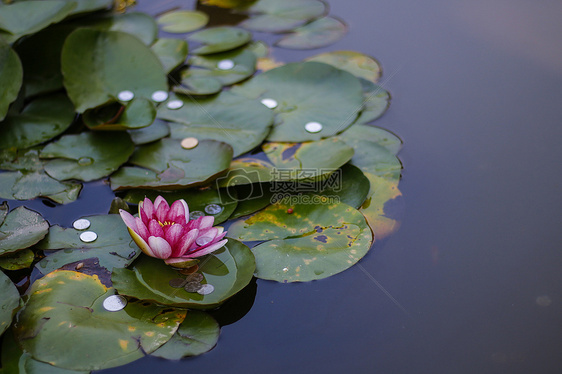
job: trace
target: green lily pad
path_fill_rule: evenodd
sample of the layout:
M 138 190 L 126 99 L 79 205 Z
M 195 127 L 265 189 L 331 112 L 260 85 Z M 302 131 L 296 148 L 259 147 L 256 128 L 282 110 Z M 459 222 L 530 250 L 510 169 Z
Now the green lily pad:
M 130 300 L 123 310 L 111 312 L 104 309 L 103 302 L 109 296 L 116 292 L 104 286 L 96 277 L 70 271 L 55 271 L 36 281 L 28 291 L 26 305 L 18 315 L 14 330 L 15 338 L 21 346 L 37 360 L 49 363 L 58 367 L 74 370 L 99 370 L 126 364 L 154 351 L 171 338 L 186 315 L 185 311 L 148 304 Z
M 257 58 L 250 50 L 244 48 L 240 48 L 233 51 L 212 54 L 212 55 L 201 56 L 195 55 L 188 59 L 188 63 L 191 67 L 190 77 L 202 77 L 213 78 L 219 81 L 224 86 L 228 86 L 242 81 L 248 78 L 254 74 L 256 70 Z M 225 61 L 230 61 L 234 64 L 231 69 L 220 68 L 221 64 Z
M 370 181 L 371 188 L 368 197 L 359 210 L 365 217 L 377 240 L 387 237 L 398 230 L 400 226 L 400 218 L 404 208 L 404 203 L 402 199 L 402 195 L 398 187 L 398 182 L 390 180 L 371 174 L 365 173 Z
M 44 162 L 39 159 L 39 152 L 36 148 L 16 151 L 10 150 L 0 151 L 0 169 L 11 170 L 10 172 L 6 172 L 0 173 L 0 198 L 20 200 L 29 200 L 38 197 L 47 197 L 58 203 L 65 204 L 76 200 L 82 187 L 81 183 L 71 182 L 60 182 L 52 178 L 45 173 L 43 168 Z
M 124 132 L 101 133 L 97 132 L 86 132 L 76 135 L 66 135 L 58 140 L 47 145 L 40 153 L 40 158 L 55 158 L 45 164 L 45 171 L 52 177 L 58 180 L 77 179 L 85 181 L 91 181 L 107 176 L 119 168 L 119 166 L 126 162 L 134 150 L 134 146 L 128 134 Z
M 9 42 L 13 42 L 25 35 L 32 34 L 41 30 L 53 23 L 56 23 L 62 20 L 73 11 L 76 6 L 75 2 L 60 1 L 54 0 L 46 0 L 44 1 L 22 1 L 7 5 L 0 3 L 0 30 L 4 31 L 3 35 L 5 40 Z
M 127 130 L 144 128 L 152 124 L 156 117 L 156 108 L 153 102 L 144 98 L 136 98 L 124 105 L 116 102 L 103 106 L 87 110 L 83 115 L 84 122 L 91 130 Z
M 163 196 L 170 205 L 175 201 L 180 199 L 184 199 L 188 205 L 190 212 L 200 211 L 206 215 L 211 215 L 215 217 L 214 225 L 217 225 L 227 220 L 236 208 L 237 204 L 237 196 L 234 194 L 227 194 L 224 190 L 208 189 L 191 189 L 189 190 L 182 190 L 170 192 L 147 190 L 132 190 L 128 192 L 124 199 L 127 203 L 137 204 L 146 197 L 153 201 L 159 195 Z M 221 209 L 219 213 L 213 214 L 206 212 L 205 208 L 211 204 L 218 205 Z
M 10 373 L 27 374 L 89 374 L 89 371 L 74 371 L 55 367 L 46 363 L 35 360 L 29 354 L 24 352 L 19 346 L 15 340 L 12 331 L 10 330 L 3 336 L 2 353 L 1 357 L 2 361 L 2 369 L 0 369 L 0 373 L 6 374 Z
M 134 36 L 139 39 L 142 43 L 148 46 L 152 45 L 156 40 L 158 33 L 158 28 L 154 19 L 147 14 L 138 12 L 132 12 L 128 13 L 115 15 L 103 15 L 99 17 L 91 17 L 85 21 L 81 20 L 75 23 L 75 26 L 91 28 L 102 31 L 110 31 L 123 32 Z
M 173 337 L 166 343 L 150 355 L 170 360 L 178 360 L 182 358 L 196 356 L 210 351 L 216 344 L 218 340 L 220 332 L 219 324 L 207 313 L 200 311 L 188 311 L 185 319 L 182 323 Z
M 386 111 L 390 105 L 391 98 L 390 93 L 380 86 L 371 82 L 362 79 L 361 82 L 363 86 L 365 99 L 363 108 L 360 113 L 356 121 L 356 124 L 362 124 L 371 122 L 381 117 Z
M 220 92 L 223 87 L 222 83 L 217 79 L 211 76 L 212 74 L 207 70 L 195 68 L 190 68 L 188 69 L 184 69 L 181 73 L 181 81 L 179 86 L 175 86 L 172 88 L 175 93 L 186 95 L 196 95 L 200 96 L 205 95 L 212 95 Z
M 347 25 L 338 19 L 330 17 L 324 17 L 298 28 L 294 30 L 294 32 L 284 37 L 275 43 L 276 46 L 285 48 L 296 49 L 311 49 L 324 47 L 339 41 L 347 32 Z
M 268 137 L 269 141 L 297 142 L 315 140 L 332 136 L 344 130 L 354 122 L 363 104 L 363 96 L 361 84 L 357 78 L 351 74 L 323 63 L 313 62 L 292 63 L 267 71 L 240 85 L 233 88 L 232 92 L 256 99 L 263 99 L 267 98 L 275 100 L 279 105 L 273 109 L 276 115 L 275 126 Z M 314 133 L 306 132 L 305 125 L 310 122 L 319 122 L 322 126 L 321 131 Z
M 194 31 L 204 27 L 209 22 L 209 16 L 205 13 L 198 11 L 190 11 L 182 10 L 180 11 L 174 11 L 166 13 L 158 18 L 157 21 L 163 31 L 170 33 L 186 33 Z
M 114 0 L 65 0 L 68 2 L 76 2 L 76 7 L 72 10 L 71 14 L 75 15 L 76 14 L 82 14 L 102 10 L 107 10 L 112 7 Z
M 167 136 L 170 134 L 170 130 L 167 124 L 163 121 L 156 119 L 150 126 L 138 129 L 128 130 L 128 132 L 134 144 L 137 145 L 146 144 L 158 140 Z
M 215 6 L 225 8 L 235 8 L 244 7 L 256 2 L 256 0 L 200 0 L 200 3 L 204 5 L 211 6 Z
M 363 204 L 369 193 L 370 187 L 369 180 L 360 169 L 350 164 L 346 164 L 325 178 L 314 183 L 296 184 L 292 193 L 305 193 L 309 195 L 321 195 L 333 201 L 339 201 L 357 209 Z M 283 191 L 278 192 L 283 193 Z
M 354 149 L 335 137 L 314 142 L 298 143 L 264 143 L 262 147 L 267 156 L 276 167 L 275 174 L 275 180 L 291 180 L 315 178 L 319 176 L 331 173 L 348 162 L 354 156 Z
M 193 54 L 204 55 L 228 51 L 239 47 L 250 42 L 252 38 L 252 34 L 246 30 L 234 27 L 224 26 L 220 27 L 209 28 L 192 34 L 187 38 L 191 42 L 200 43 L 204 45 L 193 50 Z
M 169 123 L 172 138 L 181 139 L 188 137 L 194 137 L 198 139 L 212 139 L 230 144 L 233 148 L 235 157 L 251 150 L 260 145 L 267 136 L 273 121 L 273 113 L 258 101 L 250 100 L 243 96 L 235 95 L 228 92 L 223 92 L 216 96 L 196 99 L 181 96 L 172 99 L 181 99 L 184 104 L 180 109 L 172 110 L 163 106 L 159 108 L 158 117 L 165 120 L 174 122 Z
M 151 47 L 152 51 L 156 54 L 163 66 L 166 73 L 169 73 L 184 62 L 186 60 L 188 53 L 188 45 L 186 41 L 178 39 L 166 38 L 159 38 Z
M 228 144 L 211 140 L 202 140 L 196 148 L 187 150 L 181 147 L 180 140 L 164 138 L 156 142 L 138 147 L 133 154 L 129 162 L 138 166 L 134 167 L 123 167 L 110 177 L 111 185 L 114 190 L 133 188 L 145 188 L 176 189 L 203 185 L 211 181 L 227 169 L 232 158 L 232 147 Z
M 264 208 L 270 204 L 274 194 L 270 183 L 254 183 L 252 184 L 247 184 L 231 187 L 227 189 L 227 193 L 234 195 L 235 194 L 238 198 L 238 204 L 236 208 L 229 218 L 230 219 L 234 219 L 252 214 Z
M 259 0 L 252 6 L 245 11 L 250 13 L 250 18 L 241 23 L 241 26 L 253 30 L 267 32 L 280 32 L 289 31 L 315 18 L 321 17 L 327 12 L 327 8 L 326 4 L 318 0 L 286 0 L 282 1 L 270 0 Z
M 227 187 L 252 184 L 257 183 L 269 182 L 274 180 L 276 176 L 273 164 L 258 158 L 247 157 L 233 160 L 225 176 L 218 178 L 216 182 L 218 187 Z
M 20 304 L 20 295 L 17 289 L 10 279 L 0 270 L 0 335 L 2 335 L 10 325 L 14 314 L 16 309 Z
M 88 269 L 88 271 L 93 270 L 106 285 L 112 269 L 129 266 L 141 252 L 132 241 L 127 229 L 120 216 L 116 214 L 109 215 L 98 215 L 85 217 L 91 224 L 87 231 L 94 231 L 97 235 L 97 239 L 92 242 L 82 242 L 80 236 L 84 231 L 68 228 L 64 228 L 57 225 L 51 226 L 45 239 L 38 243 L 34 248 L 44 250 L 57 250 L 40 261 L 35 266 L 41 273 L 46 274 L 60 268 L 65 265 L 83 262 L 90 259 L 97 260 L 96 269 Z
M 345 270 L 360 260 L 370 249 L 372 242 L 372 232 L 359 211 L 343 203 L 331 204 L 327 201 L 314 204 L 298 203 L 294 204 L 276 203 L 246 219 L 233 222 L 228 231 L 228 236 L 245 241 L 267 241 L 254 247 L 252 251 L 256 258 L 256 277 L 285 282 L 307 281 L 325 278 Z
M 376 83 L 382 74 L 382 68 L 379 62 L 372 57 L 355 51 L 333 51 L 331 52 L 323 53 L 306 59 L 305 61 L 313 61 L 325 63 L 349 72 L 357 77 Z
M 127 33 L 112 31 L 102 31 L 84 28 L 75 31 L 69 35 L 63 47 L 61 63 L 65 87 L 78 112 L 82 113 L 87 110 L 116 100 L 119 93 L 126 90 L 133 92 L 135 96 L 150 99 L 153 93 L 160 90 L 168 91 L 167 80 L 161 63 L 154 53 L 137 38 Z
M 399 181 L 402 167 L 400 160 L 391 152 L 386 148 L 371 140 L 357 139 L 358 138 L 352 139 L 348 138 L 344 139 L 345 143 L 354 148 L 355 152 L 351 161 L 352 164 L 360 168 L 363 172 L 373 174 L 392 180 Z
M 4 121 L 0 125 L 0 149 L 5 148 L 27 148 L 44 142 L 64 132 L 72 123 L 75 117 L 74 109 L 72 104 L 63 93 L 40 97 L 34 100 L 25 107 L 21 113 L 17 114 L 9 114 Z
M 23 69 L 20 59 L 14 50 L 0 39 L 0 65 L 2 68 L 0 71 L 0 87 L 2 87 L 2 91 L 0 91 L 0 121 L 3 120 L 8 112 L 9 105 L 17 98 L 23 79 Z
M 161 304 L 197 309 L 213 309 L 241 290 L 249 283 L 252 278 L 255 267 L 254 257 L 248 247 L 235 240 L 229 240 L 226 246 L 200 259 L 198 272 L 204 276 L 201 284 L 210 284 L 215 287 L 212 293 L 205 295 L 201 295 L 195 292 L 188 292 L 181 288 L 174 288 L 170 286 L 169 281 L 183 276 L 178 271 L 164 263 L 164 261 L 146 256 L 142 256 L 128 269 L 115 269 L 111 278 L 116 289 L 122 294 L 143 300 L 151 300 Z
M 397 155 L 402 147 L 402 141 L 398 136 L 387 130 L 379 127 L 373 126 L 355 124 L 339 135 L 338 138 L 357 149 L 357 144 L 363 141 L 368 141 L 373 142 L 387 149 L 392 154 Z
M 75 29 L 66 25 L 55 25 L 28 37 L 20 40 L 14 47 L 21 59 L 25 74 L 23 78 L 23 83 L 25 91 L 25 95 L 28 97 L 51 92 L 56 91 L 63 88 L 63 79 L 61 71 L 61 52 L 66 37 Z
M 11 271 L 25 269 L 29 268 L 32 264 L 34 260 L 35 256 L 34 252 L 29 249 L 23 249 L 16 252 L 10 253 L 0 256 L 0 268 Z
M 21 249 L 27 248 L 33 245 L 45 237 L 49 229 L 49 224 L 45 221 L 41 215 L 22 206 L 20 206 L 9 213 L 0 227 L 0 255 L 17 251 Z

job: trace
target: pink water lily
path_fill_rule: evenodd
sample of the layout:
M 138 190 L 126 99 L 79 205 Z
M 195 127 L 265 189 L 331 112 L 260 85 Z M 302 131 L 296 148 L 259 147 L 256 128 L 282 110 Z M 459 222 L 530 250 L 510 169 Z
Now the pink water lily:
M 167 264 L 177 266 L 194 261 L 193 259 L 210 253 L 226 245 L 227 239 L 223 239 L 226 234 L 222 227 L 213 227 L 214 216 L 202 216 L 194 220 L 189 220 L 189 209 L 187 203 L 182 199 L 176 201 L 170 206 L 162 196 L 158 196 L 153 203 L 147 198 L 139 203 L 139 216 L 135 217 L 123 210 L 118 211 L 125 223 L 132 238 L 144 253 L 155 258 L 164 259 Z

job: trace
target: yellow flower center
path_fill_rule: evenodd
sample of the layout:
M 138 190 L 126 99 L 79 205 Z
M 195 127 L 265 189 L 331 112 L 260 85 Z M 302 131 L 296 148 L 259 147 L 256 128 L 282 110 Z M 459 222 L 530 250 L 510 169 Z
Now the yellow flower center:
M 174 222 L 166 221 L 162 223 L 163 222 L 158 221 L 158 223 L 159 223 L 161 227 L 174 225 L 176 223 Z

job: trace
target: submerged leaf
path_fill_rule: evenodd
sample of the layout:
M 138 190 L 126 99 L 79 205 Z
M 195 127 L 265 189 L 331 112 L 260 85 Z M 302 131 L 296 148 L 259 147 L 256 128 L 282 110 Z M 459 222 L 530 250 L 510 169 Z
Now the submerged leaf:
M 290 34 L 275 43 L 276 46 L 293 49 L 313 49 L 327 46 L 334 43 L 342 38 L 347 32 L 347 26 L 340 20 L 330 17 L 324 17 L 296 29 Z
M 185 33 L 197 30 L 204 27 L 208 23 L 209 19 L 208 14 L 198 11 L 191 11 L 182 10 L 178 11 L 174 11 L 166 13 L 158 18 L 158 23 L 161 27 L 163 31 L 171 33 Z

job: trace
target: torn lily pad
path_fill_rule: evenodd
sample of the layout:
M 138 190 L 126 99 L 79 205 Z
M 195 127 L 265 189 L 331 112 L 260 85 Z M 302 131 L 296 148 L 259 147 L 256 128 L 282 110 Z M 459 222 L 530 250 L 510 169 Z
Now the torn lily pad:
M 128 134 L 124 132 L 85 132 L 78 135 L 66 135 L 58 140 L 47 145 L 40 153 L 40 157 L 52 159 L 45 164 L 45 171 L 52 177 L 58 180 L 76 179 L 86 181 L 96 180 L 109 175 L 127 161 L 129 157 L 133 152 L 134 146 Z
M 9 213 L 0 226 L 0 255 L 17 251 L 21 249 L 27 248 L 35 244 L 45 237 L 49 229 L 49 225 L 40 214 L 21 206 Z
M 110 177 L 112 189 L 116 190 L 134 188 L 176 189 L 196 186 L 205 184 L 211 181 L 227 169 L 232 158 L 232 147 L 228 144 L 211 140 L 202 140 L 197 147 L 187 150 L 181 147 L 181 141 L 177 139 L 164 138 L 159 141 L 138 147 L 133 154 L 129 161 L 134 167 L 124 166 Z
M 105 31 L 83 28 L 75 31 L 69 35 L 63 48 L 61 63 L 65 87 L 69 96 L 79 113 L 116 100 L 119 92 L 126 90 L 133 92 L 135 96 L 150 99 L 153 92 L 168 89 L 166 76 L 161 63 L 154 53 L 136 37 L 126 33 L 115 31 Z
M 179 11 L 172 11 L 164 14 L 157 19 L 157 21 L 163 31 L 170 33 L 186 33 L 197 30 L 204 27 L 209 22 L 209 16 L 205 13 L 198 11 L 177 10 Z
M 369 251 L 372 243 L 372 233 L 363 216 L 359 211 L 343 203 L 331 203 L 327 200 L 320 200 L 315 204 L 298 203 L 294 204 L 282 202 L 271 205 L 248 218 L 236 221 L 229 227 L 228 235 L 242 241 L 266 241 L 252 248 L 256 261 L 256 274 L 258 278 L 287 282 L 307 281 L 325 278 L 343 271 L 355 264 Z
M 124 310 L 112 312 L 105 310 L 103 303 L 106 298 L 114 294 L 114 290 L 103 285 L 96 276 L 91 276 L 71 271 L 55 271 L 36 281 L 27 292 L 25 308 L 18 314 L 14 330 L 15 340 L 35 359 L 49 363 L 54 366 L 74 370 L 99 370 L 126 364 L 154 351 L 169 340 L 174 334 L 185 317 L 186 311 L 130 300 Z M 92 349 L 92 344 L 95 340 L 101 342 Z
M 32 101 L 24 107 L 21 113 L 15 114 L 9 114 L 0 125 L 0 149 L 10 148 L 14 147 L 19 149 L 31 147 L 37 145 L 57 136 L 64 132 L 72 123 L 75 117 L 74 107 L 65 94 L 53 94 L 55 95 L 42 96 Z
M 128 232 L 119 215 L 98 215 L 86 217 L 90 223 L 89 230 L 99 234 L 96 240 L 90 243 L 80 241 L 80 236 L 84 231 L 68 228 L 64 228 L 57 225 L 51 226 L 48 235 L 34 247 L 45 251 L 54 251 L 37 263 L 36 267 L 42 274 L 47 274 L 68 264 L 74 264 L 74 268 L 81 263 L 86 268 L 82 271 L 87 271 L 98 276 L 104 284 L 109 284 L 111 269 L 129 266 L 141 251 L 133 244 Z
M 260 0 L 244 11 L 250 14 L 250 18 L 241 23 L 241 26 L 252 30 L 266 32 L 283 32 L 292 30 L 297 27 L 302 25 L 313 19 L 323 16 L 327 11 L 327 7 L 324 2 L 317 0 L 286 0 L 282 1 L 270 0 Z
M 341 39 L 347 32 L 347 25 L 342 21 L 332 17 L 323 17 L 296 29 L 292 32 L 274 44 L 279 47 L 294 49 L 312 49 L 324 47 L 334 43 Z
M 112 276 L 112 280 L 115 287 L 121 294 L 144 300 L 151 300 L 160 304 L 197 309 L 210 309 L 215 308 L 241 290 L 249 283 L 252 278 L 255 267 L 254 257 L 248 247 L 238 241 L 230 239 L 225 246 L 209 255 L 200 258 L 197 273 L 204 275 L 201 284 L 210 284 L 214 286 L 214 291 L 206 295 L 202 295 L 196 292 L 189 292 L 182 288 L 175 288 L 170 285 L 170 281 L 181 276 L 179 272 L 161 260 L 142 255 L 129 269 L 114 269 Z
M 189 310 L 185 319 L 179 327 L 174 336 L 166 343 L 150 355 L 170 360 L 178 360 L 187 357 L 196 356 L 210 351 L 216 344 L 218 340 L 220 332 L 219 324 L 207 313 L 201 311 Z
M 222 52 L 225 52 L 239 47 L 250 42 L 252 38 L 252 34 L 246 30 L 234 27 L 224 26 L 220 27 L 208 28 L 190 35 L 187 39 L 191 42 L 199 43 L 203 45 L 193 50 L 193 54 L 205 55 Z
M 18 308 L 20 304 L 20 295 L 17 289 L 10 279 L 0 270 L 0 335 L 2 335 L 8 328 L 11 324 L 13 316 L 15 312 L 16 308 Z
M 265 72 L 242 84 L 233 88 L 232 92 L 246 96 L 253 99 L 262 99 L 267 98 L 275 100 L 279 105 L 272 110 L 276 115 L 274 128 L 268 137 L 268 141 L 289 142 L 297 142 L 315 140 L 333 136 L 349 127 L 355 120 L 363 105 L 363 97 L 362 88 L 358 78 L 347 72 L 324 63 L 312 62 L 288 64 Z M 317 122 L 323 125 L 322 131 L 315 133 L 306 132 L 305 125 L 310 122 Z
M 3 120 L 8 112 L 8 109 L 11 103 L 16 100 L 23 80 L 23 71 L 22 64 L 18 55 L 11 47 L 0 39 L 0 64 L 2 68 L 0 71 L 0 87 L 2 87 L 2 91 L 0 93 L 0 121 Z
M 255 100 L 250 100 L 243 96 L 235 95 L 228 92 L 223 92 L 217 96 L 196 99 L 180 96 L 176 97 L 182 100 L 184 104 L 180 110 L 171 110 L 161 106 L 158 112 L 158 117 L 165 120 L 174 122 L 169 123 L 172 138 L 181 139 L 188 137 L 194 137 L 200 140 L 205 139 L 212 139 L 230 144 L 234 151 L 233 157 L 243 154 L 260 145 L 269 133 L 273 120 L 273 113 Z

